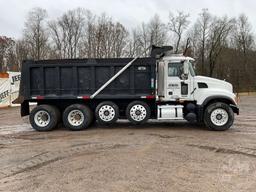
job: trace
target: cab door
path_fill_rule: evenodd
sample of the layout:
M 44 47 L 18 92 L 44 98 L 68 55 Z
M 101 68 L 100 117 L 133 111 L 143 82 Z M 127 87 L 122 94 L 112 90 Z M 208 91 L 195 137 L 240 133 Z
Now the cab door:
M 188 65 L 187 61 L 182 62 L 178 61 L 180 62 L 170 62 L 166 65 L 167 67 L 167 72 L 166 77 L 167 75 L 166 82 L 166 89 L 165 98 L 168 100 L 173 101 L 178 99 L 187 100 L 191 100 L 191 91 L 193 85 L 191 75 L 189 74 Z

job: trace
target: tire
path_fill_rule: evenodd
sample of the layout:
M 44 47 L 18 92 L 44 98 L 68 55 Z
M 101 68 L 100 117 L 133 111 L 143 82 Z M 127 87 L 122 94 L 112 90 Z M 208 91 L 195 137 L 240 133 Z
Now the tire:
M 107 125 L 115 123 L 118 120 L 119 116 L 119 108 L 115 103 L 108 101 L 100 103 L 96 108 L 95 113 L 96 120 L 97 120 L 99 124 L 103 125 Z
M 234 114 L 231 108 L 227 104 L 219 102 L 215 102 L 217 103 L 210 104 L 205 110 L 204 115 L 204 122 L 207 127 L 211 130 L 216 131 L 223 131 L 227 130 L 233 125 L 234 119 Z
M 52 106 L 54 109 L 57 116 L 57 124 L 61 122 L 61 114 L 59 108 L 55 106 Z
M 139 101 L 133 101 L 135 102 L 131 102 L 127 107 L 126 112 L 126 116 L 129 121 L 134 124 L 142 124 L 146 122 L 150 117 L 151 115 L 151 111 L 149 106 L 145 102 Z
M 50 131 L 56 127 L 57 125 L 59 116 L 58 112 L 54 106 L 46 105 L 40 105 L 36 107 L 31 111 L 29 118 L 31 124 L 34 129 L 41 132 L 46 131 Z
M 92 120 L 92 121 L 89 126 L 94 125 L 95 125 L 97 120 L 95 116 L 96 115 L 92 113 L 92 117 L 93 115 Z
M 66 108 L 63 113 L 63 123 L 65 127 L 73 131 L 79 131 L 85 129 L 89 127 L 92 121 L 93 117 L 92 110 L 91 112 L 90 108 L 84 105 L 78 104 L 73 104 Z

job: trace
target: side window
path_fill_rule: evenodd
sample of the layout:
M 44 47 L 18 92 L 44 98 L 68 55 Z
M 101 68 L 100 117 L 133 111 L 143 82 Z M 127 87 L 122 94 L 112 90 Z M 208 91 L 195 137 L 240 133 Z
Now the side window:
M 169 63 L 168 66 L 168 76 L 171 77 L 180 77 L 183 73 L 183 67 L 182 63 Z

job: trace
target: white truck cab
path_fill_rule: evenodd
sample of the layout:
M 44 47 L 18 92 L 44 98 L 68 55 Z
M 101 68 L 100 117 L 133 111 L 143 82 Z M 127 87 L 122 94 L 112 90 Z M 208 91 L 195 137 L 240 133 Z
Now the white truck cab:
M 204 121 L 207 125 L 213 129 L 224 130 L 230 127 L 233 122 L 233 112 L 238 114 L 239 112 L 236 101 L 236 96 L 233 92 L 233 88 L 231 84 L 225 81 L 203 76 L 196 76 L 193 66 L 194 59 L 190 57 L 186 57 L 182 55 L 171 55 L 163 57 L 158 61 L 157 72 L 157 98 L 161 103 L 158 107 L 158 119 L 171 119 L 176 120 L 184 118 L 190 121 Z M 210 105 L 212 110 L 208 110 Z M 183 114 L 178 112 L 182 110 Z M 206 117 L 208 114 L 209 118 Z

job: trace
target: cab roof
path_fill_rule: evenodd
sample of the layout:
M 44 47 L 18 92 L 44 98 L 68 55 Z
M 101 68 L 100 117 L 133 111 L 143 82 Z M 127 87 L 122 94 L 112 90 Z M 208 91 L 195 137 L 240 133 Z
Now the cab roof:
M 195 61 L 195 59 L 191 57 L 187 57 L 179 54 L 175 54 L 171 55 L 163 57 L 163 60 L 176 61 Z

